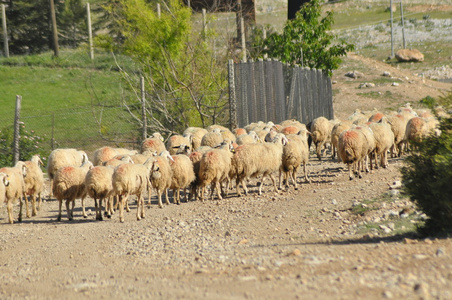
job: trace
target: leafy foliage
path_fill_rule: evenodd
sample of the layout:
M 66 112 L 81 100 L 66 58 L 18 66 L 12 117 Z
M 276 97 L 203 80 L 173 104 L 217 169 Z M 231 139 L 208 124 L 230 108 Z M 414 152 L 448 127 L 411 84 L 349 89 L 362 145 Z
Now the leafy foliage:
M 133 121 L 142 127 L 141 116 L 141 107 L 138 75 L 145 76 L 146 94 L 146 112 L 150 121 L 149 128 L 153 131 L 159 131 L 165 133 L 181 132 L 188 126 L 207 126 L 213 123 L 224 123 L 226 118 L 223 112 L 226 108 L 226 77 L 225 59 L 221 54 L 215 53 L 209 39 L 213 33 L 209 32 L 205 34 L 193 31 L 191 25 L 191 11 L 179 1 L 171 0 L 164 2 L 160 18 L 152 4 L 144 0 L 117 0 L 105 8 L 112 17 L 119 34 L 115 36 L 105 36 L 99 39 L 103 47 L 130 56 L 139 66 L 141 74 L 131 73 L 121 68 L 125 79 L 137 96 L 136 100 L 130 99 L 123 100 L 129 109 Z
M 306 67 L 321 69 L 327 71 L 331 76 L 332 70 L 337 69 L 341 61 L 340 56 L 344 56 L 346 52 L 354 50 L 354 45 L 341 42 L 340 44 L 332 45 L 334 36 L 330 32 L 333 22 L 333 13 L 330 11 L 326 12 L 326 16 L 322 18 L 322 12 L 319 0 L 312 0 L 301 7 L 301 10 L 297 12 L 295 19 L 287 21 L 282 33 L 273 33 L 264 41 L 265 51 L 270 57 L 277 58 L 283 62 L 295 65 L 302 65 Z
M 413 153 L 406 159 L 408 165 L 402 168 L 403 181 L 405 185 L 407 193 L 415 204 L 429 217 L 424 227 L 419 230 L 425 234 L 429 234 L 448 233 L 452 232 L 452 158 L 452 118 L 448 117 L 441 120 L 440 125 L 441 134 L 439 137 L 431 135 L 422 141 L 416 144 L 418 151 Z M 452 95 L 451 93 L 448 100 L 452 100 Z
M 24 123 L 20 127 L 20 133 L 19 148 L 20 152 L 19 156 L 19 160 L 23 161 L 28 160 L 35 154 L 39 154 L 43 160 L 50 154 L 42 148 L 43 144 L 45 141 L 44 137 L 39 136 L 35 134 L 34 130 L 26 131 Z M 14 132 L 14 128 L 11 126 L 3 128 L 0 132 L 0 166 L 13 166 L 13 154 Z

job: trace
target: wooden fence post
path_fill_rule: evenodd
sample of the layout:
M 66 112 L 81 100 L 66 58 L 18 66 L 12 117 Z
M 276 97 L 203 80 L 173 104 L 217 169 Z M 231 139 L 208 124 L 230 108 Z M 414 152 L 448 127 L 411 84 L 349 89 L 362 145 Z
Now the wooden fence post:
M 234 64 L 233 60 L 229 60 L 228 63 L 228 71 L 229 93 L 229 99 L 230 121 L 230 129 L 234 129 L 238 127 L 237 120 L 237 111 L 236 96 L 234 68 Z
M 13 156 L 13 161 L 14 165 L 19 161 L 20 153 L 19 145 L 20 137 L 20 114 L 21 106 L 22 96 L 18 95 L 16 95 L 15 120 L 14 118 L 14 135 Z
M 6 16 L 5 5 L 3 4 L 1 5 L 2 15 L 2 23 L 3 33 L 4 51 L 4 56 L 8 58 L 9 56 L 9 49 L 8 42 L 7 29 Z
M 247 54 L 246 45 L 245 28 L 244 24 L 244 20 L 243 16 L 240 20 L 241 39 L 242 55 L 242 61 L 245 62 L 247 61 Z
M 88 29 L 89 47 L 89 55 L 91 60 L 95 59 L 94 58 L 93 38 L 92 35 L 92 28 L 90 12 L 90 4 L 89 1 L 86 5 L 87 9 L 87 21 Z
M 54 56 L 56 57 L 60 56 L 59 55 L 58 34 L 56 20 L 56 15 L 55 11 L 54 0 L 50 0 L 50 4 L 51 18 L 52 24 L 53 40 L 54 52 Z

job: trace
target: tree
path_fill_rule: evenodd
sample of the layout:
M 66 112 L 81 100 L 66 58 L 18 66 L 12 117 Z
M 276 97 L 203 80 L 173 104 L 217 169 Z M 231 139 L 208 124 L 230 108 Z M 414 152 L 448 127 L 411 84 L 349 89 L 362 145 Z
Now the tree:
M 282 33 L 272 33 L 264 42 L 265 52 L 271 57 L 280 59 L 282 62 L 294 65 L 302 65 L 307 67 L 325 70 L 331 75 L 333 70 L 338 68 L 341 61 L 340 56 L 345 55 L 347 51 L 353 51 L 354 45 L 341 42 L 338 44 L 333 44 L 334 35 L 329 32 L 333 23 L 333 13 L 330 11 L 326 12 L 326 16 L 322 18 L 322 13 L 319 0 L 312 0 L 303 6 L 297 14 L 295 20 L 288 20 Z
M 64 8 L 58 16 L 59 26 L 59 33 L 62 37 L 60 40 L 62 45 L 69 46 L 75 48 L 83 41 L 87 39 L 86 12 L 86 8 L 82 1 L 83 0 L 65 0 L 64 3 Z
M 304 4 L 310 1 L 311 0 L 288 0 L 288 20 L 292 20 L 295 19 L 296 15 L 296 14 Z
M 167 133 L 180 132 L 190 126 L 207 126 L 213 123 L 227 123 L 227 117 L 225 113 L 227 108 L 226 75 L 225 60 L 223 56 L 214 52 L 210 40 L 211 32 L 206 35 L 193 31 L 191 25 L 191 13 L 190 9 L 182 5 L 180 1 L 172 0 L 163 3 L 162 13 L 159 19 L 154 7 L 144 0 L 118 0 L 106 7 L 108 12 L 113 18 L 115 25 L 119 29 L 117 36 L 106 36 L 100 37 L 103 47 L 130 56 L 137 64 L 139 72 L 134 72 L 121 68 L 124 78 L 135 95 L 135 99 L 123 99 L 123 103 L 130 113 L 131 119 L 140 127 L 142 126 L 139 84 L 139 76 L 145 76 L 147 96 L 146 113 L 150 121 L 149 130 Z

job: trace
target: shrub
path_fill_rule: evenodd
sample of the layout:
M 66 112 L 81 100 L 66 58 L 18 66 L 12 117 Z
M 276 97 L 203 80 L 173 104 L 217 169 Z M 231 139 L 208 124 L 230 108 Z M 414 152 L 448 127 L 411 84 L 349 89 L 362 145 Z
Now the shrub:
M 428 217 L 423 227 L 419 228 L 420 233 L 428 235 L 432 235 L 448 233 L 452 232 L 452 143 L 452 118 L 448 117 L 441 120 L 440 125 L 441 134 L 439 137 L 431 135 L 422 141 L 416 144 L 418 151 L 413 153 L 406 159 L 407 165 L 401 169 L 406 192 L 410 197 L 411 201 L 415 203 Z
M 19 160 L 23 161 L 28 160 L 35 154 L 39 154 L 44 162 L 47 156 L 48 158 L 49 152 L 43 149 L 43 144 L 45 141 L 44 137 L 39 136 L 35 134 L 34 130 L 27 131 L 25 128 L 25 124 L 20 124 L 20 135 L 19 148 L 20 152 L 19 156 Z M 0 130 L 0 167 L 13 165 L 14 134 L 14 130 L 13 126 L 9 126 Z

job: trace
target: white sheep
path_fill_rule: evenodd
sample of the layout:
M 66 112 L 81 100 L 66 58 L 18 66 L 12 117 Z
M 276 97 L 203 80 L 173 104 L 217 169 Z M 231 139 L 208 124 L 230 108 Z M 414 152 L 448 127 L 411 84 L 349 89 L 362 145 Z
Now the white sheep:
M 12 224 L 14 223 L 13 216 L 13 206 L 18 198 L 20 202 L 20 208 L 19 212 L 18 221 L 21 222 L 22 220 L 22 211 L 23 207 L 22 196 L 23 198 L 25 188 L 24 179 L 27 170 L 25 164 L 18 162 L 15 167 L 5 167 L 0 169 L 0 173 L 4 173 L 3 179 L 3 183 L 5 187 L 5 201 L 7 205 L 8 217 L 9 223 Z
M 232 141 L 228 139 L 225 139 L 219 148 L 208 151 L 205 153 L 203 155 L 200 162 L 199 172 L 199 176 L 201 192 L 201 198 L 204 202 L 204 195 L 205 187 L 210 184 L 212 187 L 211 196 L 213 200 L 214 194 L 214 190 L 216 189 L 218 197 L 221 201 L 222 195 L 221 184 L 229 180 L 229 174 L 231 166 L 232 152 L 233 150 Z
M 339 136 L 342 132 L 351 128 L 353 123 L 352 120 L 344 120 L 334 125 L 332 129 L 331 135 L 332 155 L 332 160 L 336 157 L 338 145 Z M 338 155 L 337 154 L 338 162 L 342 162 L 340 160 L 340 156 Z
M 279 187 L 281 190 L 282 186 L 282 176 L 284 173 L 284 180 L 286 184 L 286 188 L 290 187 L 289 186 L 289 177 L 291 178 L 293 183 L 296 190 L 298 189 L 296 180 L 298 168 L 303 164 L 304 176 L 306 182 L 310 182 L 307 173 L 306 166 L 309 160 L 308 134 L 311 134 L 306 129 L 302 129 L 296 134 L 291 134 L 287 136 L 288 142 L 287 144 L 283 146 L 282 160 L 282 164 L 280 169 L 279 182 L 280 180 Z
M 326 146 L 331 140 L 331 135 L 333 124 L 329 120 L 324 117 L 318 117 L 312 121 L 311 130 L 310 129 L 312 140 L 316 147 L 317 158 L 321 161 L 322 155 L 321 151 L 324 146 L 326 151 Z
M 103 166 L 117 167 L 118 165 L 126 163 L 137 163 L 132 158 L 130 155 L 124 155 L 120 154 L 122 155 L 118 155 L 108 160 L 103 162 L 102 165 Z M 140 154 L 135 154 L 138 155 L 142 155 Z
M 262 175 L 262 180 L 259 186 L 259 195 L 261 195 L 263 182 L 266 176 L 269 176 L 273 183 L 275 192 L 278 192 L 275 179 L 273 173 L 280 170 L 282 162 L 283 145 L 287 144 L 287 139 L 283 134 L 278 134 L 272 143 L 249 144 L 240 146 L 236 149 L 232 159 L 230 175 L 231 178 L 236 178 L 236 183 L 237 195 L 241 197 L 241 193 L 239 189 L 239 184 L 241 184 L 246 194 L 248 194 L 248 190 L 246 184 L 246 179 Z
M 359 167 L 363 162 L 368 153 L 368 145 L 367 140 L 363 132 L 355 129 L 349 129 L 341 133 L 339 137 L 338 148 L 338 154 L 340 155 L 342 162 L 348 165 L 349 174 L 349 178 L 351 181 L 354 177 L 352 172 L 356 171 L 359 178 L 362 178 Z
M 403 153 L 404 149 L 404 142 L 405 138 L 406 126 L 408 122 L 401 114 L 396 114 L 389 117 L 387 117 L 394 135 L 394 144 L 392 148 L 391 149 L 391 157 L 394 157 L 396 154 L 399 158 Z
M 154 157 L 154 160 L 150 169 L 150 180 L 152 187 L 156 190 L 158 199 L 158 204 L 161 209 L 163 207 L 162 202 L 162 194 L 165 193 L 166 204 L 169 205 L 168 190 L 171 186 L 172 180 L 172 170 L 169 164 L 169 160 L 174 160 L 171 156 L 168 151 L 164 151 L 158 156 Z
M 67 149 L 59 148 L 61 149 L 56 149 L 51 152 L 48 159 L 47 170 L 48 175 L 50 180 L 50 185 L 52 188 L 54 176 L 58 169 L 66 166 L 79 167 L 84 163 L 88 161 L 88 156 L 84 151 L 80 151 L 75 149 Z
M 115 148 L 106 146 L 100 148 L 96 150 L 95 151 L 93 155 L 93 164 L 96 166 L 100 165 L 118 155 L 132 155 L 137 154 L 137 151 L 123 148 Z
M 188 197 L 186 191 L 185 191 L 191 184 L 195 179 L 193 164 L 187 155 L 173 155 L 172 159 L 169 163 L 172 170 L 172 176 L 171 189 L 173 189 L 173 202 L 176 204 L 180 204 L 180 189 L 184 189 L 184 196 L 186 201 L 188 201 Z
M 427 123 L 423 118 L 417 117 L 413 117 L 407 122 L 405 134 L 405 141 L 408 147 L 410 142 L 419 142 L 428 135 L 429 131 L 429 127 Z
M 236 138 L 236 142 L 240 147 L 240 145 L 249 144 L 254 144 L 260 142 L 262 142 L 261 141 L 256 133 L 257 132 L 251 131 L 247 134 L 243 134 Z
M 143 141 L 141 144 L 141 153 L 145 153 L 147 151 L 159 153 L 166 150 L 165 144 L 163 142 L 164 140 L 160 133 L 155 132 L 152 136 L 151 136 Z
M 36 216 L 37 212 L 41 208 L 42 200 L 41 194 L 42 194 L 44 187 L 44 176 L 41 167 L 43 164 L 39 156 L 40 155 L 34 155 L 29 161 L 25 161 L 24 163 L 27 169 L 26 174 L 24 178 L 25 190 L 25 197 L 29 196 L 32 204 L 32 216 Z M 36 201 L 37 197 L 39 199 L 37 209 L 36 206 Z M 28 216 L 28 200 L 26 203 L 27 205 L 26 210 Z
M 95 208 L 96 214 L 96 220 L 103 220 L 102 211 L 102 202 L 105 198 L 106 202 L 106 214 L 110 219 L 113 205 L 113 190 L 112 179 L 114 171 L 114 167 L 104 166 L 95 166 L 87 172 L 84 183 L 88 196 L 94 199 Z
M 56 172 L 52 188 L 54 195 L 59 202 L 59 212 L 57 220 L 61 222 L 62 210 L 62 203 L 65 198 L 66 202 L 66 208 L 68 220 L 73 220 L 73 212 L 75 204 L 75 199 L 81 198 L 82 204 L 82 208 L 83 218 L 87 217 L 85 210 L 84 200 L 86 196 L 85 179 L 87 173 L 93 166 L 92 162 L 88 161 L 79 167 L 66 166 L 61 168 Z
M 377 156 L 380 156 L 381 166 L 385 168 L 389 167 L 387 155 L 394 143 L 394 134 L 389 123 L 387 122 L 386 118 L 382 118 L 378 123 L 372 122 L 369 125 L 372 131 L 375 138 L 375 142 L 376 168 L 378 168 L 378 161 Z
M 362 172 L 363 171 L 370 172 L 369 167 L 369 159 L 370 161 L 370 168 L 372 171 L 373 167 L 372 159 L 374 156 L 375 160 L 377 160 L 376 151 L 376 142 L 374 134 L 371 128 L 367 125 L 362 125 L 358 126 L 354 125 L 351 127 L 356 130 L 358 130 L 362 132 L 366 138 L 368 147 L 367 154 L 365 158 L 364 162 L 361 167 Z
M 201 146 L 205 146 L 214 147 L 217 145 L 222 143 L 224 139 L 219 129 L 214 129 L 214 130 L 204 135 L 201 141 Z
M 191 145 L 190 141 L 186 137 L 179 135 L 174 135 L 170 137 L 167 142 L 167 149 L 170 153 L 171 155 L 175 155 L 182 144 L 185 145 Z M 157 152 L 160 153 L 162 152 Z
M 191 147 L 191 149 L 196 149 L 201 146 L 201 141 L 203 136 L 209 132 L 206 129 L 198 127 L 189 127 L 183 132 L 183 136 L 189 140 Z

